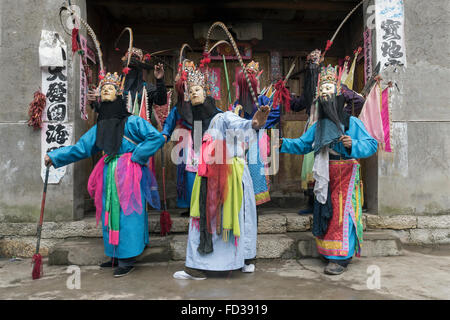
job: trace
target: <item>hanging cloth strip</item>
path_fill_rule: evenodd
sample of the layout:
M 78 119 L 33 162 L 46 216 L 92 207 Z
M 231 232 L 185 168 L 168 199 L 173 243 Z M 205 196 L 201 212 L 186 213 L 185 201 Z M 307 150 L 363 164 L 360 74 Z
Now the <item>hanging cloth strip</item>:
M 120 210 L 119 195 L 118 197 L 117 187 L 115 182 L 114 175 L 117 165 L 117 161 L 120 155 L 116 155 L 111 157 L 107 156 L 103 161 L 108 164 L 106 181 L 105 218 L 105 225 L 108 224 L 109 234 L 109 243 L 113 245 L 119 245 L 119 230 Z
M 91 197 L 95 199 L 97 226 L 100 220 L 103 210 L 105 210 L 105 224 L 110 228 L 110 244 L 118 244 L 119 238 L 119 228 L 120 208 L 126 216 L 136 212 L 141 215 L 144 210 L 141 190 L 144 194 L 144 198 L 155 209 L 160 209 L 160 199 L 156 179 L 147 166 L 143 166 L 131 160 L 132 153 L 126 153 L 122 155 L 111 157 L 105 155 L 100 159 L 89 177 L 88 186 L 88 191 Z M 103 187 L 103 177 L 105 164 L 108 164 L 106 180 L 106 185 Z M 105 192 L 105 209 L 103 206 L 103 192 Z
M 242 179 L 244 168 L 244 160 L 236 157 L 232 161 L 230 174 L 228 176 L 228 182 L 227 187 L 228 189 L 227 196 L 223 205 L 222 216 L 222 229 L 223 239 L 225 242 L 229 240 L 232 233 L 235 238 L 235 244 L 237 244 L 237 240 L 240 236 L 239 213 L 242 205 L 243 193 Z M 200 202 L 199 204 L 202 176 L 197 175 L 195 179 L 192 191 L 191 204 L 191 208 L 190 212 L 193 219 L 192 224 L 195 226 L 199 226 L 200 212 Z

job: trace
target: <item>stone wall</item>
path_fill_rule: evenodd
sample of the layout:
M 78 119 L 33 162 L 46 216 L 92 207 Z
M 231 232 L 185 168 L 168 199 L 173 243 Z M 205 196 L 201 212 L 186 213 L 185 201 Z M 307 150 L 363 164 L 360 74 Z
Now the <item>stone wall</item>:
M 35 222 L 39 218 L 43 184 L 40 172 L 42 155 L 41 150 L 41 131 L 27 126 L 29 104 L 33 99 L 33 93 L 40 88 L 41 84 L 38 50 L 42 28 L 58 32 L 63 38 L 69 51 L 71 47 L 71 37 L 63 31 L 58 15 L 60 2 L 52 0 L 5 0 L 0 2 L 0 94 L 1 98 L 0 119 L 0 134 L 2 138 L 0 142 L 0 174 L 2 181 L 0 188 L 0 222 Z M 87 179 L 81 174 L 74 175 L 74 172 L 82 172 L 83 162 L 74 165 L 69 165 L 65 175 L 58 185 L 49 185 L 46 200 L 45 217 L 47 221 L 63 221 L 83 218 L 83 195 Z M 69 52 L 68 57 L 68 122 L 73 124 L 75 142 L 85 131 L 78 106 L 78 93 L 79 72 L 78 59 L 74 62 Z M 85 0 L 71 2 L 80 6 L 83 13 L 85 10 Z
M 405 31 L 407 62 L 407 68 L 394 70 L 390 69 L 383 73 L 383 77 L 386 81 L 393 80 L 399 87 L 392 90 L 392 116 L 393 124 L 392 133 L 394 150 L 393 154 L 379 152 L 378 163 L 378 212 L 382 215 L 436 215 L 436 219 L 441 219 L 442 215 L 450 212 L 450 143 L 450 110 L 449 105 L 450 93 L 448 89 L 450 68 L 450 2 L 438 0 L 423 1 L 417 0 L 407 0 L 405 4 Z M 424 238 L 416 236 L 417 232 L 412 232 L 414 239 Z

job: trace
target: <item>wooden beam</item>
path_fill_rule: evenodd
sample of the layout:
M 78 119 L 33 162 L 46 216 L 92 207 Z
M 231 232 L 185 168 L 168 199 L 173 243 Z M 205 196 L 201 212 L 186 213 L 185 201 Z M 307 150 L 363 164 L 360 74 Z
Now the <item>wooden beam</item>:
M 222 8 L 243 9 L 284 9 L 295 10 L 318 11 L 349 11 L 357 4 L 358 0 L 340 1 L 319 0 L 311 1 L 309 0 L 295 1 L 225 1 L 210 3 L 206 3 L 202 1 L 155 1 L 133 0 L 124 1 L 122 0 L 88 0 L 89 5 L 98 5 L 110 7 L 121 7 L 136 8 L 141 7 L 159 9 L 163 9 L 204 8 L 218 9 Z
M 354 7 L 355 3 L 351 1 L 339 2 L 320 0 L 314 1 L 254 1 L 240 1 L 226 2 L 221 5 L 226 8 L 243 9 L 287 9 L 291 10 L 312 11 L 350 11 Z

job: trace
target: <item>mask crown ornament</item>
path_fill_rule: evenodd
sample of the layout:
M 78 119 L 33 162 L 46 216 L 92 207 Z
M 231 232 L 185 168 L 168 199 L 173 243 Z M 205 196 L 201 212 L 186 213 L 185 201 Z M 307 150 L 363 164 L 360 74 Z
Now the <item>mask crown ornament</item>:
M 322 68 L 320 75 L 319 86 L 319 87 L 324 84 L 328 83 L 336 85 L 337 83 L 337 76 L 336 69 L 330 65 L 329 64 L 326 68 Z
M 121 84 L 121 77 L 115 72 L 112 74 L 108 72 L 105 76 L 100 82 L 99 87 L 100 89 L 100 91 L 103 86 L 108 84 L 113 85 L 116 89 L 118 92 Z
M 340 82 L 341 74 L 338 75 L 336 68 L 330 65 L 326 66 L 328 67 L 323 67 L 319 75 L 316 97 L 320 94 L 322 90 L 322 86 L 326 84 L 330 84 L 334 86 L 336 95 L 340 95 L 341 93 L 341 89 Z
M 252 60 L 251 62 L 247 64 L 246 68 L 245 68 L 247 72 L 253 73 L 256 74 L 259 72 L 259 63 Z
M 189 88 L 195 86 L 200 86 L 204 88 L 205 86 L 205 75 L 201 71 L 197 69 L 198 70 L 190 70 L 187 75 L 187 83 Z
M 144 55 L 144 51 L 143 50 L 138 48 L 132 47 L 131 52 L 131 58 L 133 58 L 143 63 L 148 63 L 151 59 L 151 55 L 148 53 Z M 124 62 L 128 60 L 129 52 L 130 51 L 126 51 L 125 55 L 122 57 L 122 61 L 124 61 Z
M 311 62 L 310 63 L 319 65 L 320 64 L 321 54 L 321 50 L 317 49 L 314 49 L 307 57 L 307 61 Z

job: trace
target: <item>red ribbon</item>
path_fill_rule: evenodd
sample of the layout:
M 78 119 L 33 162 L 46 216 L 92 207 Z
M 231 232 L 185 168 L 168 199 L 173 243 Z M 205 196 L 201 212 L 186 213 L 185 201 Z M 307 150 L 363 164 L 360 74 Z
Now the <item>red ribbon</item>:
M 280 79 L 275 85 L 276 92 L 275 93 L 273 103 L 273 107 L 275 107 L 281 104 L 283 105 L 287 113 L 291 111 L 290 106 L 290 99 L 291 99 L 289 90 L 285 87 L 284 81 Z
M 146 61 L 150 61 L 151 59 L 151 55 L 147 53 L 147 54 L 144 55 L 143 60 Z
M 78 41 L 77 41 L 79 29 L 75 28 L 73 28 L 72 31 L 72 51 L 73 53 L 77 51 L 78 51 L 79 47 L 78 46 Z
M 331 47 L 333 43 L 331 40 L 327 40 L 327 44 L 325 50 L 326 53 Z

